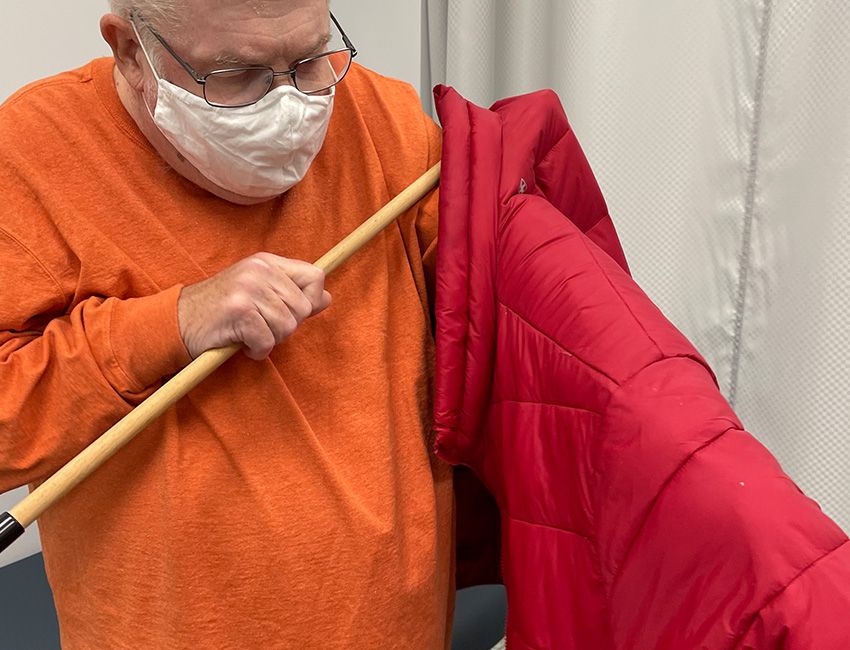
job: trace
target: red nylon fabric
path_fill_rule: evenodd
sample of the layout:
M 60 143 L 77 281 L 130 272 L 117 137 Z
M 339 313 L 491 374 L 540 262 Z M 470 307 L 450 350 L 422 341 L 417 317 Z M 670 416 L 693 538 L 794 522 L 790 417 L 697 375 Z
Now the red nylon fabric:
M 471 467 L 495 499 L 501 515 L 502 573 L 508 596 L 508 647 L 519 649 L 850 648 L 850 546 L 844 533 L 787 478 L 768 451 L 749 435 L 718 390 L 712 371 L 686 338 L 673 327 L 633 281 L 599 188 L 555 94 L 547 91 L 496 103 L 489 111 L 471 104 L 450 88 L 438 87 L 435 94 L 444 132 L 437 284 L 437 367 L 435 413 L 438 455 L 450 462 Z M 460 532 L 467 523 L 463 508 L 457 517 Z

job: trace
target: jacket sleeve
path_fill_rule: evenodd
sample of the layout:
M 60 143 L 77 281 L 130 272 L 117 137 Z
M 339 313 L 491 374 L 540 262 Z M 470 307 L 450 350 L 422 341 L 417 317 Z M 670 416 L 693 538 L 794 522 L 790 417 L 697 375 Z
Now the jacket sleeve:
M 751 622 L 746 634 L 736 649 L 741 650 L 758 650 L 765 648 L 788 650 L 806 650 L 812 648 L 827 650 L 842 650 L 850 647 L 850 631 L 847 624 L 847 614 L 850 610 L 850 595 L 846 586 L 850 583 L 850 542 L 845 542 L 839 547 L 819 558 L 785 585 L 776 590 Z
M 176 307 L 181 287 L 175 286 L 151 296 L 125 299 L 110 297 L 74 297 L 74 286 L 63 286 L 58 277 L 69 278 L 67 268 L 51 270 L 32 250 L 34 238 L 26 242 L 0 226 L 0 422 L 0 492 L 45 479 L 73 457 L 155 389 L 162 377 L 178 370 L 190 360 L 179 332 Z M 14 201 L 15 223 L 24 223 L 28 216 L 41 223 L 35 202 Z M 38 243 L 48 249 L 59 248 L 47 228 Z M 10 222 L 0 210 L 0 225 Z
M 850 647 L 845 614 L 849 596 L 847 536 L 793 483 L 770 452 L 746 430 L 718 389 L 707 364 L 628 276 L 596 247 L 588 244 L 593 263 L 582 282 L 596 278 L 594 292 L 568 308 L 577 316 L 569 321 L 568 349 L 575 352 L 583 335 L 592 337 L 582 356 L 607 377 L 616 377 L 616 387 L 607 401 L 591 444 L 592 460 L 585 470 L 593 500 L 593 534 L 608 597 L 607 606 L 616 648 L 759 648 L 764 650 Z
M 678 463 L 637 518 L 621 508 L 618 512 L 624 522 L 638 521 L 637 533 L 628 535 L 620 568 L 612 580 L 610 606 L 621 647 L 679 648 L 683 647 L 781 649 L 823 648 L 827 650 L 850 647 L 846 623 L 836 621 L 848 607 L 847 553 L 839 557 L 847 542 L 841 531 L 788 479 L 766 449 L 745 431 L 718 423 L 711 436 Z M 673 443 L 685 448 L 690 442 L 686 435 L 673 433 L 668 442 L 651 440 L 662 429 L 645 427 L 638 444 L 656 448 L 655 456 L 666 453 L 662 447 Z M 653 466 L 653 458 L 646 458 L 642 468 L 628 470 L 632 477 L 641 477 L 641 469 Z M 653 387 L 677 381 L 675 376 L 659 377 Z M 697 394 L 690 398 L 691 409 L 701 397 Z M 703 390 L 710 391 L 710 380 L 706 375 Z M 680 366 L 678 361 L 661 362 Z

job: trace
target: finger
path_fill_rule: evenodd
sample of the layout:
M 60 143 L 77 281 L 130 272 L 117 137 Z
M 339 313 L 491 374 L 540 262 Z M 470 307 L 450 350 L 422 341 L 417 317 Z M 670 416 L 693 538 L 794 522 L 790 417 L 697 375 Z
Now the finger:
M 267 322 L 258 311 L 253 311 L 243 317 L 234 327 L 235 338 L 246 346 L 245 355 L 255 360 L 261 360 L 268 357 L 275 345 L 275 337 Z
M 275 266 L 285 273 L 301 290 L 313 307 L 313 314 L 323 309 L 324 300 L 323 296 L 325 277 L 324 271 L 315 265 L 299 260 L 295 260 L 278 256 L 268 253 L 262 253 L 257 255 L 271 265 Z
M 301 322 L 287 303 L 270 287 L 266 287 L 262 298 L 255 302 L 258 311 L 275 337 L 275 346 L 293 334 Z
M 315 314 L 327 307 L 324 285 L 325 279 L 324 272 L 313 266 L 310 272 L 313 279 L 310 281 L 299 285 L 303 294 L 312 306 L 312 313 Z
M 320 305 L 318 309 L 313 312 L 313 316 L 325 310 L 331 305 L 332 301 L 332 295 L 327 291 L 323 289 Z
M 278 300 L 282 301 L 296 319 L 298 325 L 302 322 L 314 312 L 315 307 L 302 291 L 289 276 L 282 272 L 277 272 L 269 280 L 268 288 L 275 296 Z

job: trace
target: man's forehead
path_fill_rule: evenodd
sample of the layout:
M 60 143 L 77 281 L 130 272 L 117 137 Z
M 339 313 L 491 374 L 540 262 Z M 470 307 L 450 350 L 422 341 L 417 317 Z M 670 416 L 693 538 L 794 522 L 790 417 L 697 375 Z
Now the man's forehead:
M 278 47 L 275 53 L 270 52 L 256 53 L 253 48 L 249 48 L 237 50 L 219 49 L 212 59 L 209 55 L 198 55 L 204 57 L 203 63 L 208 65 L 225 66 L 253 65 L 260 64 L 274 66 L 279 61 L 286 62 L 278 65 L 286 65 L 295 61 L 323 51 L 330 40 L 330 33 L 318 34 L 311 44 L 296 47 L 290 46 Z
M 329 8 L 327 0 L 186 0 L 179 38 L 188 56 L 200 63 L 236 62 L 241 63 L 267 63 L 306 56 L 327 43 L 329 32 Z
M 182 8 L 190 14 L 197 16 L 201 15 L 237 13 L 251 13 L 259 17 L 274 17 L 294 11 L 298 11 L 306 8 L 325 11 L 329 9 L 329 0 L 181 0 Z

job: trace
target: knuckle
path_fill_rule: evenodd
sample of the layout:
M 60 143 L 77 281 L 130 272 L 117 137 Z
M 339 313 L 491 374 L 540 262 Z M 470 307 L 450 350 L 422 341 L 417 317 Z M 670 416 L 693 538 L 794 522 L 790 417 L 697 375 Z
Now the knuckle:
M 232 288 L 234 291 L 251 292 L 257 284 L 257 272 L 246 267 L 238 272 L 233 279 Z
M 241 320 L 245 319 L 251 315 L 255 310 L 253 303 L 241 292 L 237 292 L 227 297 L 225 302 L 224 309 L 236 319 Z
M 247 274 L 251 275 L 259 273 L 265 273 L 271 269 L 271 264 L 259 254 L 256 254 L 243 261 L 242 266 L 242 275 Z

